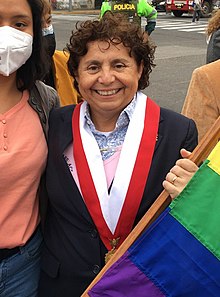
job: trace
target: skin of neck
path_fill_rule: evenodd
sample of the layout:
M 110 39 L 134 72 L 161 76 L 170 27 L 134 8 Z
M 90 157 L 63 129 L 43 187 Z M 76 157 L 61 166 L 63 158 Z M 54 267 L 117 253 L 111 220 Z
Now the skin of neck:
M 16 72 L 8 76 L 7 77 L 0 74 L 0 91 L 1 89 L 0 96 L 0 113 L 3 113 L 7 111 L 17 104 L 21 99 L 22 95 L 22 92 L 17 89 L 16 80 Z
M 116 112 L 110 112 L 108 111 L 101 115 L 95 112 L 93 112 L 90 108 L 90 115 L 93 123 L 96 129 L 97 130 L 101 132 L 110 132 L 114 130 L 116 125 L 116 123 L 120 114 L 120 112 L 114 113 Z

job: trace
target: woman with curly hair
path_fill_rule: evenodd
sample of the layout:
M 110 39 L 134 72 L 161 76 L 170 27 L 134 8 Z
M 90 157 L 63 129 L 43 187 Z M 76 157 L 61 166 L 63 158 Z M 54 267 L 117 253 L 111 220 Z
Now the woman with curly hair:
M 144 39 L 144 34 L 138 24 L 129 23 L 126 16 L 107 11 L 101 20 L 89 20 L 77 25 L 77 29 L 73 30 L 67 48 L 69 52 L 68 68 L 75 81 L 75 87 L 84 99 L 82 103 L 61 108 L 51 113 L 49 139 L 49 154 L 47 166 L 46 179 L 49 202 L 44 234 L 45 244 L 43 251 L 39 292 L 39 297 L 50 296 L 79 297 L 119 246 L 153 203 L 162 190 L 162 183 L 171 167 L 180 156 L 181 147 L 191 150 L 197 145 L 197 131 L 193 121 L 177 113 L 161 108 L 152 100 L 140 91 L 149 86 L 149 75 L 152 71 L 155 47 Z
M 210 63 L 215 61 L 219 59 L 220 57 L 220 9 L 219 9 L 215 11 L 213 15 L 210 19 L 208 23 L 207 32 L 207 41 L 208 45 L 207 48 L 206 63 Z

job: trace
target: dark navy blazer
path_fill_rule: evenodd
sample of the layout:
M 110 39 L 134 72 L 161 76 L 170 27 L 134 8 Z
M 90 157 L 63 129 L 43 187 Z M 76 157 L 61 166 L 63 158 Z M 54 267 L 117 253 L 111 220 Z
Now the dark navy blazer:
M 72 142 L 72 126 L 71 122 L 72 118 L 73 106 L 66 106 L 52 111 L 50 118 L 49 141 L 49 151 L 47 168 L 46 173 L 46 184 L 49 197 L 48 208 L 44 232 L 45 242 L 41 264 L 41 273 L 39 289 L 39 297 L 79 297 L 95 277 L 104 265 L 104 256 L 106 252 L 106 248 L 100 240 L 97 230 L 90 216 L 65 160 L 63 154 L 65 150 Z M 192 151 L 197 144 L 197 130 L 193 121 L 175 112 L 161 108 L 158 137 L 150 171 L 142 200 L 136 217 L 135 224 L 139 221 L 161 192 L 163 190 L 162 183 L 166 175 L 170 169 L 180 157 L 180 149 L 183 148 Z

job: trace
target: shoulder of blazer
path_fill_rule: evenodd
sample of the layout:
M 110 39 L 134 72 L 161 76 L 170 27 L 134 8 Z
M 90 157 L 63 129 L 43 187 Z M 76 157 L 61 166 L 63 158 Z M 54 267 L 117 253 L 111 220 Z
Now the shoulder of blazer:
M 66 122 L 66 121 L 70 121 L 72 119 L 72 115 L 75 107 L 75 105 L 71 104 L 73 105 L 69 105 L 58 108 L 52 110 L 50 114 L 50 121 L 48 122 L 53 123 L 55 121 L 60 120 Z
M 70 105 L 55 109 L 51 111 L 49 119 L 49 146 L 53 147 L 54 145 L 54 141 L 58 141 L 59 145 L 59 150 L 64 151 L 67 146 L 71 143 L 72 139 L 72 116 L 74 108 L 75 105 Z
M 196 136 L 197 134 L 197 130 L 195 122 L 191 119 L 181 114 L 171 110 L 165 108 L 161 108 L 161 117 L 163 120 L 162 125 L 160 121 L 160 124 L 159 129 L 175 135 L 182 136 L 189 133 L 191 136 L 191 134 Z
M 179 113 L 172 110 L 161 107 L 160 110 L 160 117 L 163 121 L 167 121 L 168 123 L 173 124 L 181 125 L 185 123 L 185 124 L 189 124 L 189 123 L 191 120 L 185 116 Z
M 220 87 L 219 80 L 219 76 L 216 74 L 220 73 L 220 60 L 218 60 L 213 62 L 202 66 L 194 70 L 194 75 L 197 75 L 198 79 L 203 80 L 201 81 L 210 85 L 207 87 L 211 88 L 217 99 L 217 103 L 219 107 L 220 104 L 218 99 L 219 97 Z M 204 90 L 206 86 L 204 86 Z
M 219 79 L 218 75 L 215 74 L 220 72 L 220 60 L 218 60 L 211 63 L 203 65 L 197 68 L 192 72 L 196 73 L 200 73 L 198 74 L 205 76 L 209 78 L 209 80 L 214 81 L 218 81 L 219 83 Z
M 158 134 L 159 138 L 163 138 L 173 145 L 173 143 L 177 143 L 181 144 L 181 148 L 185 148 L 190 151 L 194 149 L 198 142 L 198 134 L 195 122 L 191 119 L 188 118 L 183 115 L 173 111 L 163 108 L 161 108 L 161 116 L 163 117 L 163 121 L 164 122 L 160 123 L 159 130 Z

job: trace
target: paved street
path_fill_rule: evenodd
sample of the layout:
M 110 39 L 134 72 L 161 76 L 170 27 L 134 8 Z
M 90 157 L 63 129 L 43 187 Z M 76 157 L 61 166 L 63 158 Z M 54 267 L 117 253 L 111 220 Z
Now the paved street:
M 201 19 L 200 24 L 192 24 L 191 21 L 192 18 L 186 15 L 181 18 L 177 18 L 172 15 L 159 15 L 156 29 L 152 35 L 152 38 L 157 46 L 156 53 L 156 57 L 155 61 L 157 66 L 153 71 L 150 80 L 150 87 L 144 92 L 150 96 L 162 106 L 172 109 L 176 111 L 181 111 L 182 105 L 185 98 L 192 72 L 195 68 L 205 64 L 206 56 L 206 47 L 207 49 L 205 31 L 208 19 Z
M 170 108 L 176 111 L 180 111 L 185 97 L 192 71 L 199 66 L 205 64 L 206 48 L 206 37 L 205 32 L 208 20 L 203 18 L 198 24 L 192 24 L 191 21 L 192 17 L 187 15 L 179 18 L 163 13 L 159 13 L 156 30 L 152 34 L 151 38 L 157 47 L 155 55 L 155 61 L 156 65 L 150 77 L 150 86 L 143 92 L 164 107 Z M 55 29 L 58 49 L 62 49 L 69 40 L 71 32 L 74 28 L 74 24 L 78 21 L 82 21 L 86 19 L 97 18 L 97 15 L 93 14 L 89 15 L 61 15 L 53 14 L 53 21 Z
M 172 19 L 159 19 L 157 25 L 157 29 L 174 31 L 175 30 L 181 32 L 189 32 L 187 33 L 193 32 L 201 34 L 205 34 L 206 27 L 207 25 L 207 21 L 203 20 L 198 22 L 199 23 L 192 23 L 191 20 L 187 19 L 188 20 L 184 20 L 176 19 L 178 20 Z

